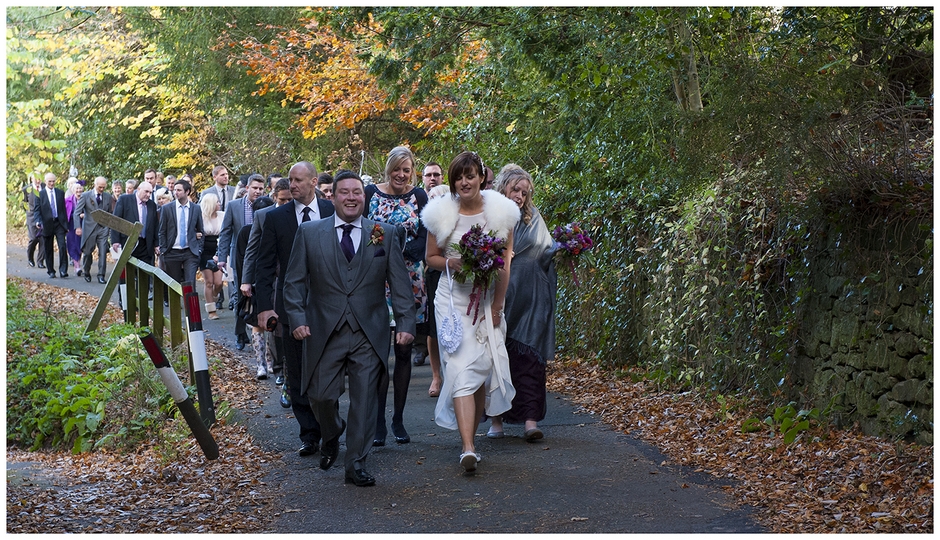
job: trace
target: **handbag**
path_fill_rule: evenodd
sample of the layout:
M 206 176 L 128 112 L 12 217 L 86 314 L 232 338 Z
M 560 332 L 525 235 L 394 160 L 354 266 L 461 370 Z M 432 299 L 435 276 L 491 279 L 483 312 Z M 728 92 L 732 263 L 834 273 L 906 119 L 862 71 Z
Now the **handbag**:
M 450 293 L 450 312 L 443 317 L 438 332 L 438 340 L 440 347 L 450 354 L 454 353 L 458 348 L 462 339 L 462 325 L 453 303 L 453 282 L 449 268 L 445 261 L 445 266 L 447 275 Z

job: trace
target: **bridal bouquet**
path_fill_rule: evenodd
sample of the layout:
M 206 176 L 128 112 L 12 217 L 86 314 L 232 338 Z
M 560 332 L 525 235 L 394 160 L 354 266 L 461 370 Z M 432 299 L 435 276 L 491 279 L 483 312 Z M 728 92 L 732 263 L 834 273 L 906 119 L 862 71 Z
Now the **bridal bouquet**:
M 506 240 L 496 237 L 494 233 L 484 233 L 481 225 L 474 225 L 463 235 L 458 243 L 450 245 L 460 254 L 462 263 L 461 267 L 455 274 L 455 279 L 462 284 L 472 279 L 473 286 L 467 312 L 468 316 L 473 309 L 473 325 L 477 321 L 480 304 L 485 298 L 486 292 L 496 279 L 498 269 L 504 267 L 505 262 L 502 256 L 506 246 Z
M 580 286 L 575 271 L 575 263 L 577 259 L 583 252 L 592 248 L 594 244 L 592 240 L 576 221 L 566 225 L 556 227 L 553 232 L 553 237 L 555 241 L 556 254 L 563 260 L 567 262 L 574 279 L 575 285 Z

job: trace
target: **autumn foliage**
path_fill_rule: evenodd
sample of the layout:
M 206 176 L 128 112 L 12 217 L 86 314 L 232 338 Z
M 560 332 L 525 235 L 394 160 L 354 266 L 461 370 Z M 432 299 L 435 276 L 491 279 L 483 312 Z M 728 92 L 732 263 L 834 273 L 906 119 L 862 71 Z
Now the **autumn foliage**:
M 266 43 L 253 36 L 237 40 L 232 37 L 235 27 L 229 27 L 232 31 L 220 37 L 219 47 L 232 49 L 229 65 L 243 66 L 249 75 L 257 76 L 259 88 L 254 94 L 261 96 L 274 92 L 284 93 L 281 105 L 298 104 L 304 109 L 295 122 L 305 138 L 312 139 L 334 130 L 343 129 L 356 131 L 363 122 L 379 119 L 388 113 L 394 114 L 403 122 L 429 135 L 445 128 L 456 105 L 455 101 L 442 96 L 433 97 L 421 104 L 409 104 L 406 95 L 394 102 L 369 72 L 358 45 L 362 40 L 339 38 L 328 26 L 311 17 L 302 21 L 301 30 L 270 25 L 264 27 L 275 35 Z M 374 24 L 355 29 L 361 38 L 378 30 Z M 455 80 L 456 73 L 443 75 L 445 80 Z

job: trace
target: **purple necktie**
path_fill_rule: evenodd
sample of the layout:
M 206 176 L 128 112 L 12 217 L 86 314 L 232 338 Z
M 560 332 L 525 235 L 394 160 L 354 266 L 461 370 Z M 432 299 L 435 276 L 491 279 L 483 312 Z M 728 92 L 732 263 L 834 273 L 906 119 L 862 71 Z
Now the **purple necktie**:
M 340 244 L 343 252 L 348 262 L 350 263 L 355 254 L 355 250 L 351 239 L 350 232 L 355 227 L 351 224 L 342 224 L 343 234 Z

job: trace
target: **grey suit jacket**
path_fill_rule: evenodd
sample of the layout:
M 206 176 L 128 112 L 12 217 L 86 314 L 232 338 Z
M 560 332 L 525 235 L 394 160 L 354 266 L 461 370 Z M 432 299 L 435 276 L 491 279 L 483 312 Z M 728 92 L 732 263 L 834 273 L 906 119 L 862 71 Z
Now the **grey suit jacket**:
M 113 194 L 107 191 L 101 193 L 102 201 L 100 207 L 97 203 L 97 194 L 92 190 L 83 193 L 76 203 L 73 213 L 75 217 L 85 214 L 81 221 L 82 234 L 81 245 L 83 250 L 89 238 L 93 238 L 99 231 L 107 231 L 108 228 L 95 222 L 94 218 L 91 216 L 92 212 L 98 209 L 110 213 L 113 202 Z
M 244 216 L 246 199 L 244 196 L 226 205 L 222 226 L 218 242 L 217 254 L 220 261 L 234 266 L 234 259 L 237 235 L 245 224 Z
M 179 202 L 174 201 L 161 207 L 159 229 L 159 243 L 161 255 L 168 253 L 175 243 L 179 233 L 176 208 Z M 198 204 L 189 202 L 187 220 L 187 248 L 197 257 L 201 255 L 203 242 L 202 238 L 197 239 L 196 233 L 203 233 L 203 225 L 201 208 Z
M 235 190 L 234 186 L 229 185 L 225 187 L 225 208 L 227 208 L 229 203 L 234 200 Z M 211 193 L 219 197 L 221 202 L 220 190 L 218 189 L 217 185 L 213 184 L 212 186 L 204 190 L 199 194 L 200 200 L 195 202 L 202 202 L 202 197 L 207 194 Z
M 377 358 L 386 364 L 390 342 L 390 337 L 385 285 L 389 284 L 397 332 L 415 333 L 416 315 L 411 280 L 402 256 L 405 240 L 404 228 L 382 223 L 377 224 L 384 230 L 382 244 L 370 246 L 370 237 L 377 222 L 363 218 L 361 243 L 352 263 L 358 263 L 358 271 L 348 284 L 345 279 L 347 263 L 339 245 L 333 217 L 301 224 L 295 236 L 290 259 L 284 280 L 284 301 L 291 331 L 306 324 L 313 334 L 305 340 L 300 394 L 305 394 L 315 367 L 320 360 L 328 338 L 341 322 L 347 307 L 368 338 Z

